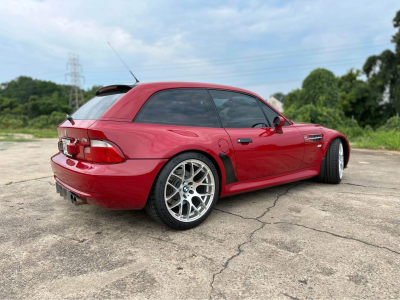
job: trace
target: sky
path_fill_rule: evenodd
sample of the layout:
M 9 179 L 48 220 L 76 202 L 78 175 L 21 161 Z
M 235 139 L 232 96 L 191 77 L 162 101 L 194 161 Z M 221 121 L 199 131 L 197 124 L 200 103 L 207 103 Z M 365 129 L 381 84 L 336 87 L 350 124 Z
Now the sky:
M 301 86 L 303 79 L 315 68 L 326 68 L 339 77 L 352 68 L 360 69 L 368 56 L 394 48 L 390 41 L 395 31 L 391 22 L 400 6 L 399 0 L 347 0 L 239 1 L 172 1 L 108 1 L 104 0 L 66 1 L 0 0 L 0 82 L 7 82 L 23 75 L 64 84 L 69 84 L 66 69 L 69 53 L 77 54 L 82 65 L 82 87 L 88 88 L 94 85 L 131 84 L 135 81 L 106 42 L 110 42 L 141 82 L 168 81 L 184 81 L 218 83 L 248 89 L 266 98 L 276 92 L 287 93 Z

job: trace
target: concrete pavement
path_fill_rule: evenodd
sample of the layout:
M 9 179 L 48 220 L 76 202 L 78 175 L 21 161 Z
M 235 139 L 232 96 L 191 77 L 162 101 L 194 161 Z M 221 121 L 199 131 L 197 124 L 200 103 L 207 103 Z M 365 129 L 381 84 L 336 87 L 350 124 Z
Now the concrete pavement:
M 88 205 L 74 207 L 56 194 L 49 159 L 58 149 L 55 138 L 35 142 L 17 143 L 0 142 L 0 271 L 0 298 L 17 299 L 26 298 L 45 299 L 68 298 L 191 299 L 207 299 L 211 298 L 242 299 L 372 298 L 377 299 L 400 298 L 400 155 L 396 153 L 353 150 L 350 164 L 340 185 L 332 185 L 303 181 L 227 198 L 220 199 L 215 210 L 203 224 L 192 230 L 179 232 L 156 223 L 141 211 L 111 211 Z

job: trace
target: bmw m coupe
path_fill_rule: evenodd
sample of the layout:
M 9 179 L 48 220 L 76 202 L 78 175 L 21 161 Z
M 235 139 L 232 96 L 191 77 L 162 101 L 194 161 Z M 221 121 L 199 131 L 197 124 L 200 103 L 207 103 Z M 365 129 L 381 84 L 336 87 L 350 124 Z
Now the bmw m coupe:
M 182 230 L 192 228 L 203 222 L 211 213 L 218 198 L 314 177 L 321 182 L 339 184 L 349 160 L 350 148 L 346 137 L 340 132 L 317 125 L 291 122 L 258 95 L 243 89 L 213 84 L 176 82 L 160 82 L 129 85 L 114 85 L 101 88 L 96 92 L 96 96 L 81 107 L 70 117 L 58 126 L 58 153 L 50 159 L 58 193 L 73 203 L 87 203 L 108 209 L 135 210 L 145 209 L 152 218 L 173 228 Z

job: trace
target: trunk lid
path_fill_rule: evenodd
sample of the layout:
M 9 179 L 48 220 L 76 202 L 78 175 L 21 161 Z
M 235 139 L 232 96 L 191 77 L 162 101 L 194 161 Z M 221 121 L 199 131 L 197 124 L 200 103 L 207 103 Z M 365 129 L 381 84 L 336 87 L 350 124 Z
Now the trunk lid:
M 64 141 L 69 140 L 70 143 L 74 143 L 76 148 L 77 153 L 73 156 L 80 159 L 84 159 L 84 147 L 90 145 L 90 142 L 88 132 L 88 128 L 96 122 L 96 120 L 75 120 L 71 122 L 67 120 L 58 126 L 57 130 L 60 141 Z

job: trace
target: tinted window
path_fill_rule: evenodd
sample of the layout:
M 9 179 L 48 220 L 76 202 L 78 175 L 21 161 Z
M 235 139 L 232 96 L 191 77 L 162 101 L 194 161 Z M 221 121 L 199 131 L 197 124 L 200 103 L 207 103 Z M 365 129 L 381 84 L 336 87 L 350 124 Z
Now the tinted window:
M 92 99 L 86 103 L 80 108 L 72 115 L 73 119 L 80 120 L 96 120 L 100 118 L 114 103 L 122 97 L 126 93 L 119 93 L 121 94 L 116 94 L 104 96 L 97 96 Z
M 141 123 L 160 124 L 186 126 L 209 127 L 221 127 L 217 114 L 207 91 L 200 89 L 176 89 L 158 92 L 149 99 L 139 113 L 135 121 Z
M 277 113 L 266 104 L 261 101 L 260 102 L 261 106 L 263 111 L 267 118 L 271 126 L 273 126 L 273 121 L 276 116 L 279 116 L 279 114 Z M 286 121 L 284 126 L 286 126 L 291 125 Z
M 255 98 L 239 93 L 233 92 L 214 90 L 210 90 L 211 94 L 216 106 L 223 125 L 226 128 L 252 128 L 255 124 L 260 123 L 268 124 L 262 111 Z

